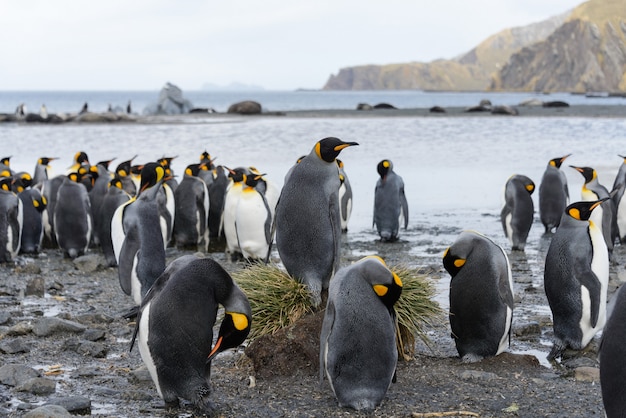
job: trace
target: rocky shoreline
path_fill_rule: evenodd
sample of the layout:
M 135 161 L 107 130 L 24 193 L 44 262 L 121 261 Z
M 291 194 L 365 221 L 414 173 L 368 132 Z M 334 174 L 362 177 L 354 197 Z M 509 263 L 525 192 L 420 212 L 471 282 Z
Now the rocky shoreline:
M 507 353 L 473 364 L 461 364 L 454 347 L 446 318 L 426 328 L 431 346 L 418 342 L 414 359 L 399 362 L 396 383 L 391 386 L 382 405 L 369 415 L 339 408 L 326 381 L 320 385 L 316 365 L 300 363 L 295 352 L 289 372 L 268 377 L 257 373 L 242 349 L 225 353 L 215 359 L 212 370 L 212 397 L 219 417 L 313 417 L 366 416 L 387 417 L 430 416 L 418 414 L 445 412 L 454 416 L 469 416 L 576 417 L 603 416 L 603 409 L 598 379 L 597 336 L 586 351 L 569 353 L 562 362 L 550 365 L 544 362 L 551 335 L 551 315 L 538 306 L 546 306 L 541 280 L 529 266 L 530 262 L 523 253 L 511 253 L 516 289 L 516 307 L 511 348 Z M 177 411 L 166 411 L 136 349 L 129 353 L 129 342 L 135 325 L 121 316 L 133 303 L 120 289 L 116 269 L 106 267 L 101 251 L 94 249 L 73 261 L 64 258 L 59 250 L 49 249 L 36 257 L 20 256 L 15 264 L 0 265 L 0 354 L 0 416 L 63 417 L 69 414 L 103 417 L 134 417 L 199 416 L 187 402 Z M 363 237 L 348 240 L 343 247 L 343 263 L 349 263 L 367 253 L 378 253 L 391 265 L 401 263 L 425 269 L 435 283 L 448 277 L 440 264 L 439 249 L 434 247 L 432 259 L 411 255 L 412 242 L 402 241 L 391 245 Z M 626 247 L 617 246 L 611 276 L 611 293 L 623 279 Z M 220 250 L 208 253 L 230 272 L 246 267 L 241 263 L 228 261 Z M 168 248 L 167 262 L 189 252 Z M 536 243 L 538 263 L 543 255 L 542 243 Z M 43 408 L 49 415 L 36 415 L 37 408 Z

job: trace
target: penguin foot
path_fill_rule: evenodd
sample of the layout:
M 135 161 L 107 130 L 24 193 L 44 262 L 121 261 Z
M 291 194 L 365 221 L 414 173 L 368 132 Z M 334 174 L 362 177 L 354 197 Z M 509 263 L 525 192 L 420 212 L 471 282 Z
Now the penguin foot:
M 551 362 L 556 360 L 557 358 L 561 358 L 567 346 L 560 341 L 555 341 L 553 346 L 550 352 L 547 357 L 547 360 Z
M 123 318 L 127 319 L 128 320 L 135 320 L 139 312 L 139 306 L 133 306 L 126 311 L 121 314 Z

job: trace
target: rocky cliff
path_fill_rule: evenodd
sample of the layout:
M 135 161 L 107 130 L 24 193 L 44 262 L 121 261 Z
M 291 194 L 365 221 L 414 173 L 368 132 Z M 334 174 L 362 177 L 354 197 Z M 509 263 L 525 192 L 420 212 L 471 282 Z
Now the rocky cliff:
M 566 91 L 585 92 L 626 91 L 626 7 L 623 0 L 589 0 L 573 10 L 539 23 L 517 28 L 506 29 L 488 38 L 469 52 L 450 60 L 439 60 L 427 63 L 418 62 L 386 65 L 368 65 L 342 68 L 337 75 L 331 75 L 323 89 L 328 90 L 407 89 L 468 91 L 475 90 Z
M 507 64 L 493 78 L 490 86 L 491 90 L 598 92 L 626 91 L 626 17 L 626 5 L 623 0 L 592 0 L 576 8 L 567 21 L 543 41 L 523 48 L 511 56 Z

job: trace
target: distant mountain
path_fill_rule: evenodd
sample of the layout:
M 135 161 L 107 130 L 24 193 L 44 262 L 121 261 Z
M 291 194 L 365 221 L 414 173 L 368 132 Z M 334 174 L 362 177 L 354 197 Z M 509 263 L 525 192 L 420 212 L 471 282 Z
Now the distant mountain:
M 626 91 L 626 17 L 626 8 L 623 0 L 590 0 L 573 10 L 541 22 L 522 27 L 506 29 L 488 38 L 470 51 L 456 58 L 423 63 L 417 62 L 383 65 L 367 65 L 342 68 L 337 75 L 331 75 L 323 89 L 328 90 L 411 89 L 443 91 L 474 91 L 493 90 L 598 92 L 603 91 Z
M 507 64 L 494 76 L 490 86 L 490 90 L 545 91 L 598 92 L 626 92 L 626 5 L 623 0 L 591 0 L 576 8 L 564 24 L 543 41 L 523 48 L 511 56 Z
M 222 86 L 211 83 L 204 83 L 202 86 L 202 90 L 223 91 L 257 91 L 264 90 L 264 88 L 260 86 L 243 84 L 244 83 L 233 82 L 226 86 Z

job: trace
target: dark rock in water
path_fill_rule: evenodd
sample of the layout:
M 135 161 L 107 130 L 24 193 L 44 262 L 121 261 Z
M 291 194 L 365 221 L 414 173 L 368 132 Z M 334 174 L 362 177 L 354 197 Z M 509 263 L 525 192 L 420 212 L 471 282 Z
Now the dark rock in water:
M 324 311 L 320 311 L 306 316 L 293 324 L 271 335 L 265 335 L 254 340 L 245 350 L 245 354 L 252 359 L 255 371 L 257 377 L 266 378 L 277 376 L 292 376 L 296 373 L 300 372 L 316 376 L 319 372 L 319 338 L 324 315 Z
M 22 418 L 71 418 L 72 416 L 66 409 L 61 406 L 57 405 L 45 405 L 36 408 L 22 415 Z
M 491 111 L 492 114 L 503 115 L 518 115 L 519 113 L 517 109 L 513 107 L 505 105 L 500 105 L 493 107 Z
M 149 115 L 166 115 L 185 114 L 195 107 L 189 100 L 184 99 L 182 91 L 180 88 L 168 82 L 161 90 L 157 103 L 151 104 L 144 109 L 143 113 Z
M 56 382 L 50 379 L 42 377 L 37 377 L 31 379 L 16 387 L 16 391 L 27 392 L 37 395 L 48 395 L 56 391 Z
M 397 109 L 396 107 L 391 104 L 382 102 L 384 103 L 379 103 L 373 106 L 374 109 Z
M 239 102 L 231 105 L 228 109 L 227 113 L 231 114 L 235 113 L 236 114 L 249 115 L 256 114 L 260 114 L 262 111 L 262 106 L 257 102 L 249 100 Z
M 30 122 L 43 123 L 47 122 L 41 115 L 34 113 L 29 113 L 25 116 L 24 121 L 26 122 Z
M 193 108 L 188 112 L 191 113 L 218 113 L 212 108 Z
M 446 111 L 443 107 L 439 106 L 434 106 L 429 109 L 429 112 L 434 113 L 446 113 Z
M 0 367 L 0 383 L 10 386 L 17 386 L 22 384 L 31 379 L 36 377 L 40 377 L 40 373 L 36 370 L 32 368 L 22 365 L 10 364 L 6 364 Z
M 569 107 L 569 105 L 567 102 L 561 101 L 546 101 L 548 102 L 544 102 L 542 106 L 546 108 L 556 108 Z
M 64 408 L 69 412 L 75 415 L 91 415 L 91 401 L 87 398 L 79 396 L 72 396 L 74 397 L 54 398 L 49 399 L 46 405 L 56 405 L 60 406 Z
M 491 111 L 491 106 L 486 106 L 479 105 L 475 106 L 467 107 L 465 110 L 465 112 L 487 112 Z
M 356 110 L 372 110 L 373 108 L 370 104 L 364 103 L 359 103 L 357 106 Z
M 43 277 L 39 276 L 34 278 L 33 278 L 27 283 L 26 288 L 24 294 L 26 296 L 31 296 L 44 297 L 45 291 L 45 282 Z

